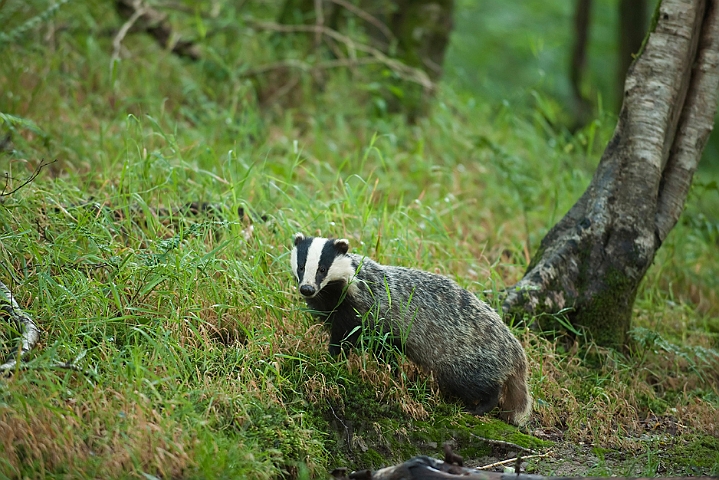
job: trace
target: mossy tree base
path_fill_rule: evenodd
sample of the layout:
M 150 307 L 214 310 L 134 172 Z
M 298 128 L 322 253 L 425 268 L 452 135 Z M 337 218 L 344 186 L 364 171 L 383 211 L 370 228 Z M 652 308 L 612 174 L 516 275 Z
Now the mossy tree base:
M 719 82 L 719 10 L 714 0 L 664 0 L 657 11 L 654 28 L 645 43 L 643 51 L 630 68 L 626 81 L 624 101 L 615 132 L 604 153 L 590 185 L 570 211 L 548 232 L 522 280 L 510 289 L 504 303 L 504 311 L 515 314 L 568 311 L 569 319 L 574 326 L 585 329 L 597 344 L 616 347 L 624 345 L 631 321 L 631 313 L 638 286 L 662 243 L 679 218 L 703 149 L 713 125 Z

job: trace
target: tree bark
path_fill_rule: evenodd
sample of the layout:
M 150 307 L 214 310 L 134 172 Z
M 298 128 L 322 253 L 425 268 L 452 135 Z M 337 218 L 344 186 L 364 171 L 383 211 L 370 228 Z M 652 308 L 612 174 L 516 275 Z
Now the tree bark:
M 591 114 L 591 104 L 582 93 L 582 80 L 585 71 L 587 46 L 591 15 L 592 4 L 592 0 L 576 0 L 574 23 L 575 40 L 570 67 L 570 82 L 573 96 L 575 115 L 574 123 L 572 130 L 576 130 L 586 124 Z
M 566 310 L 569 321 L 576 327 L 584 330 L 600 345 L 618 347 L 624 345 L 631 322 L 631 313 L 639 284 L 650 265 L 656 252 L 681 215 L 692 179 L 713 124 L 719 83 L 719 12 L 715 0 L 664 0 L 655 15 L 655 25 L 647 39 L 643 51 L 630 67 L 624 89 L 624 99 L 616 128 L 587 190 L 565 216 L 547 233 L 522 279 L 509 290 L 503 305 L 506 313 L 523 315 Z
M 399 58 L 409 65 L 424 69 L 433 81 L 437 81 L 441 76 L 445 52 L 453 25 L 452 17 L 453 11 L 453 0 L 398 0 L 396 8 L 390 23 L 391 31 L 398 40 Z
M 424 70 L 433 82 L 438 81 L 442 74 L 442 66 L 453 23 L 454 0 L 396 0 L 396 8 L 390 23 L 391 31 L 397 39 L 397 56 L 403 63 Z M 404 85 L 402 96 L 395 98 L 395 102 L 406 114 L 410 122 L 414 122 L 416 118 L 426 115 L 430 99 L 434 92 L 423 89 L 415 85 Z

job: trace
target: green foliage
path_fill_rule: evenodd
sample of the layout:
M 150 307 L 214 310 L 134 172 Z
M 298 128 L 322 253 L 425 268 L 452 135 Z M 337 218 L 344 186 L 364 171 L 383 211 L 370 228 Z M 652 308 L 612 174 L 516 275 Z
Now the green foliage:
M 716 434 L 717 381 L 709 365 L 717 346 L 716 250 L 717 196 L 713 188 L 694 188 L 684 220 L 670 234 L 638 294 L 634 354 L 579 349 L 572 345 L 517 329 L 530 357 L 536 412 L 530 431 L 519 431 L 490 416 L 475 418 L 439 396 L 432 379 L 397 355 L 389 363 L 356 351 L 337 361 L 326 354 L 327 336 L 302 307 L 289 272 L 289 243 L 294 231 L 349 237 L 352 250 L 384 262 L 443 272 L 496 305 L 497 293 L 520 278 L 542 237 L 586 188 L 614 120 L 604 115 L 575 135 L 560 128 L 562 112 L 553 97 L 539 88 L 530 102 L 475 98 L 444 87 L 430 116 L 414 125 L 376 110 L 348 72 L 334 71 L 312 102 L 294 108 L 262 110 L 252 83 L 242 72 L 278 57 L 285 41 L 251 28 L 249 18 L 274 18 L 278 5 L 219 3 L 216 17 L 192 3 L 192 15 L 174 12 L 170 17 L 184 36 L 202 39 L 204 58 L 194 64 L 177 59 L 143 34 L 129 34 L 111 71 L 112 35 L 123 23 L 109 2 L 67 3 L 37 28 L 32 27 L 4 46 L 0 74 L 0 129 L 11 132 L 13 148 L 0 151 L 0 172 L 8 174 L 9 190 L 27 178 L 44 159 L 59 159 L 31 183 L 0 202 L 0 277 L 43 330 L 42 341 L 25 366 L 0 383 L 0 476 L 271 478 L 320 478 L 335 466 L 378 467 L 420 453 L 440 455 L 444 441 L 475 463 L 498 451 L 476 437 L 498 438 L 538 451 L 549 444 L 527 434 L 541 432 L 610 449 L 633 448 L 645 455 L 650 468 L 664 452 L 646 419 L 659 415 L 658 425 L 684 424 L 671 472 L 681 472 L 713 446 L 705 437 Z M 0 12 L 11 23 L 7 35 L 50 8 L 41 2 L 7 2 Z M 0 355 L 7 358 L 17 347 L 17 332 L 11 327 L 0 329 Z M 192 201 L 222 206 L 196 215 L 182 208 Z M 52 48 L 39 40 L 44 27 L 52 28 Z M 700 463 L 701 472 L 717 472 L 712 463 Z M 57 362 L 71 362 L 78 370 L 57 367 Z M 237 216 L 240 206 L 253 221 Z
M 38 12 L 20 24 L 8 31 L 0 32 L 0 46 L 18 41 L 26 34 L 44 23 L 49 21 L 57 12 L 61 8 L 71 0 L 59 0 L 56 2 L 52 3 L 44 10 Z M 0 21 L 9 24 L 9 20 L 20 10 L 18 3 L 15 7 L 7 6 L 4 1 L 0 9 Z

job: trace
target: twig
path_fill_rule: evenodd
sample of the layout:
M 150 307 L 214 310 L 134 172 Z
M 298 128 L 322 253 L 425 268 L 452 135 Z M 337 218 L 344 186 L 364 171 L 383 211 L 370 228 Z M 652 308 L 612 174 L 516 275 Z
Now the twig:
M 349 52 L 350 57 L 354 62 L 356 58 L 356 50 L 365 53 L 375 58 L 377 62 L 383 64 L 392 70 L 404 80 L 419 84 L 429 91 L 433 91 L 436 87 L 427 74 L 421 70 L 407 65 L 397 60 L 390 58 L 379 50 L 368 45 L 356 42 L 349 37 L 325 26 L 309 25 L 287 25 L 270 22 L 256 22 L 250 20 L 254 27 L 262 29 L 286 33 L 314 33 L 319 32 L 332 38 L 345 45 Z
M 344 422 L 336 413 L 329 400 L 327 403 L 330 409 L 332 414 L 339 423 L 344 427 L 347 438 L 347 444 L 350 451 L 352 451 L 352 433 L 350 429 Z
M 322 33 L 319 29 L 324 25 L 324 15 L 322 5 L 322 0 L 314 0 L 315 16 L 316 20 L 315 24 L 318 29 L 315 34 L 315 48 L 318 48 L 322 37 Z
M 194 42 L 187 40 L 180 40 L 176 39 L 171 25 L 167 19 L 167 15 L 151 7 L 141 0 L 115 0 L 116 8 L 121 16 L 129 19 L 122 28 L 126 30 L 120 38 L 120 31 L 117 36 L 121 40 L 134 23 L 138 22 L 139 28 L 150 35 L 164 48 L 168 48 L 174 53 L 181 57 L 185 57 L 195 60 L 199 59 L 201 55 L 198 47 Z
M 84 369 L 70 362 L 55 362 L 48 365 L 25 363 L 18 363 L 13 359 L 0 366 L 0 371 L 7 375 L 11 372 L 17 370 L 52 370 L 56 369 L 65 370 L 70 370 L 75 371 L 89 377 L 97 377 L 97 372 L 88 369 Z
M 470 433 L 471 436 L 475 438 L 483 441 L 490 444 L 507 448 L 511 448 L 528 453 L 535 454 L 536 452 L 530 449 L 518 445 L 510 442 L 499 440 L 482 437 L 475 435 Z
M 20 185 L 16 188 L 9 192 L 6 192 L 10 179 L 9 173 L 5 173 L 5 185 L 0 193 L 0 197 L 9 196 L 13 194 L 33 181 L 39 174 L 43 168 L 51 164 L 57 162 L 56 158 L 55 160 L 45 163 L 43 159 L 40 164 L 31 175 L 31 176 Z
M 18 353 L 15 357 L 10 359 L 0 366 L 0 370 L 10 370 L 14 368 L 18 361 L 33 349 L 39 340 L 40 336 L 40 332 L 33 319 L 21 310 L 10 290 L 4 283 L 0 281 L 0 308 L 9 318 L 9 319 L 17 324 L 21 332 L 21 342 L 19 345 Z
M 113 45 L 113 52 L 110 63 L 110 71 L 112 72 L 116 61 L 119 60 L 120 51 L 122 46 L 122 42 L 129 31 L 138 19 L 144 15 L 146 11 L 145 7 L 140 5 L 142 3 L 136 0 L 131 5 L 134 10 L 133 14 L 130 17 L 122 26 L 114 38 L 112 43 Z
M 327 69 L 343 67 L 350 67 L 380 63 L 378 60 L 371 57 L 365 57 L 352 60 L 350 59 L 343 59 L 333 60 L 311 64 L 297 60 L 291 59 L 270 63 L 246 70 L 239 75 L 242 77 L 250 77 L 271 71 L 276 70 L 292 68 L 301 70 L 307 72 L 318 69 Z
M 474 467 L 478 470 L 488 469 L 507 464 L 517 461 L 520 458 L 523 460 L 535 458 L 544 458 L 549 456 L 554 452 L 548 452 L 544 454 L 538 454 L 526 456 L 522 457 L 517 457 L 501 461 L 478 467 Z
M 386 24 L 367 12 L 359 8 L 344 0 L 330 0 L 334 3 L 343 7 L 374 26 L 384 34 L 389 41 L 393 41 L 395 38 L 390 29 L 386 25 Z
M 283 96 L 293 89 L 299 82 L 301 78 L 292 78 L 287 81 L 287 83 L 278 89 L 264 101 L 268 104 L 272 104 L 279 98 Z

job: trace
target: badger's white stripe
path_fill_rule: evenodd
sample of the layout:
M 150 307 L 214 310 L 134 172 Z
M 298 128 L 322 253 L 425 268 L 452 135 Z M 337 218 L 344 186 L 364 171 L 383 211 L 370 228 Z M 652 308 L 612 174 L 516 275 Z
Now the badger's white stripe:
M 298 282 L 300 280 L 298 275 L 297 268 L 298 267 L 297 262 L 297 248 L 296 246 L 292 248 L 291 253 L 291 265 L 292 271 L 294 275 Z
M 348 283 L 349 283 L 354 276 L 355 270 L 352 265 L 351 258 L 345 255 L 340 256 L 335 258 L 328 271 L 327 275 L 320 286 L 320 290 L 326 286 L 330 281 L 343 280 Z
M 319 291 L 321 289 L 319 285 L 316 285 L 316 277 L 320 259 L 324 245 L 327 241 L 327 239 L 321 238 L 314 238 L 308 250 L 305 266 L 305 271 L 303 277 L 299 281 L 299 286 L 306 285 L 310 285 L 314 287 Z

